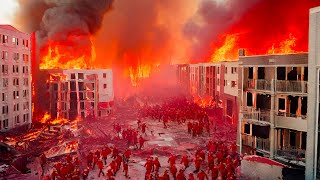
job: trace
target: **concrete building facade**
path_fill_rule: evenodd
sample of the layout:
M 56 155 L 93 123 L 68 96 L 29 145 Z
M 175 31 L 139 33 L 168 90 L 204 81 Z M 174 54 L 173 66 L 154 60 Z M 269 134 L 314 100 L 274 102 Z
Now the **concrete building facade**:
M 308 103 L 308 115 L 307 136 L 308 134 L 307 143 L 307 147 L 306 160 L 307 158 L 306 167 L 306 180 L 320 179 L 320 158 L 319 129 L 319 101 L 319 91 L 320 67 L 320 14 L 320 7 L 315 7 L 317 8 L 310 9 L 309 28 L 309 57 L 308 61 L 309 73 L 308 99 L 311 99 Z
M 67 70 L 50 70 L 49 72 L 48 91 L 50 99 L 49 110 L 52 118 L 63 118 L 73 120 L 79 117 L 82 119 L 94 118 L 95 119 L 103 118 L 111 114 L 112 110 L 114 97 L 113 84 L 113 75 L 111 69 L 100 70 L 72 69 Z
M 293 163 L 304 169 L 305 163 L 307 133 L 307 129 L 308 77 L 308 53 L 300 54 L 273 55 L 255 56 L 239 56 L 239 62 L 240 66 L 239 73 L 239 91 L 240 103 L 239 126 L 238 142 L 240 153 L 254 154 L 278 160 L 285 163 Z
M 1 98 L 0 105 L 1 109 L 0 124 L 0 131 L 8 131 L 8 130 L 24 126 L 28 127 L 32 124 L 31 111 L 31 76 L 30 55 L 31 51 L 30 44 L 30 35 L 22 32 L 9 25 L 0 25 L 0 53 L 1 57 L 0 62 L 1 72 L 0 81 L 1 89 L 0 87 Z

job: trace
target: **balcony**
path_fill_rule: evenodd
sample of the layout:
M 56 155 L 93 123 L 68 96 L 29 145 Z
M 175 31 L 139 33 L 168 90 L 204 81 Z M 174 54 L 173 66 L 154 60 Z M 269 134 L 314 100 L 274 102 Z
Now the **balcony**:
M 266 91 L 271 91 L 272 89 L 272 81 L 259 79 L 260 80 L 256 80 L 250 79 L 247 81 L 247 86 L 245 86 L 249 89 L 252 89 Z
M 276 90 L 274 91 L 281 92 L 288 92 L 303 93 L 307 93 L 307 81 L 292 81 L 280 80 L 276 80 Z
M 261 150 L 267 152 L 271 151 L 270 150 L 270 143 L 269 139 L 265 139 L 254 136 L 253 136 L 246 134 L 242 134 L 242 145 L 248 146 L 254 149 Z
M 294 161 L 299 162 L 299 161 L 305 163 L 305 154 L 306 150 L 293 147 L 285 147 L 281 149 L 278 149 L 277 152 L 277 156 L 285 159 L 290 161 Z
M 284 113 L 280 112 L 275 116 L 275 125 L 277 128 L 281 128 L 292 129 L 299 131 L 303 131 L 306 132 L 307 130 L 307 123 L 306 116 L 299 116 L 292 114 L 288 113 Z
M 255 148 L 255 137 L 251 136 L 252 135 L 242 134 L 242 145 L 249 146 L 253 148 Z
M 256 138 L 256 149 L 257 149 L 269 152 L 270 150 L 270 141 L 269 139 L 265 139 L 257 137 Z
M 264 111 L 259 109 L 257 110 L 251 107 L 246 107 L 248 108 L 242 107 L 241 109 L 241 113 L 243 117 L 242 119 L 245 120 L 252 120 L 262 122 L 270 123 L 270 111 Z

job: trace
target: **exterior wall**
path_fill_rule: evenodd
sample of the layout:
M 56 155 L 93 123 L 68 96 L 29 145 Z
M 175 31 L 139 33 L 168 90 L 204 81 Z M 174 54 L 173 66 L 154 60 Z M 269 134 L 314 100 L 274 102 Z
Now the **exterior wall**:
M 308 112 L 309 112 L 308 116 L 307 135 L 308 135 L 307 142 L 307 147 L 306 160 L 307 158 L 306 167 L 306 179 L 309 180 L 318 179 L 319 177 L 315 175 L 319 173 L 319 167 L 316 165 L 319 164 L 319 143 L 318 139 L 319 131 L 319 100 L 319 71 L 320 59 L 319 61 L 320 53 L 320 11 L 320 7 L 317 7 L 310 10 L 309 27 L 309 48 L 308 71 L 308 78 L 309 82 L 308 91 L 308 99 L 311 99 L 308 102 Z
M 184 64 L 182 65 L 178 65 L 177 68 L 177 77 L 178 77 L 177 79 L 179 86 L 183 88 L 186 91 L 190 93 L 190 66 L 188 64 Z
M 0 105 L 1 109 L 0 124 L 0 131 L 4 131 L 26 125 L 30 126 L 32 122 L 31 113 L 31 81 L 30 50 L 31 52 L 30 43 L 30 35 L 19 31 L 13 27 L 9 25 L 0 25 L 0 58 L 1 76 L 0 80 L 1 90 L 1 100 Z M 8 108 L 6 111 L 6 107 Z

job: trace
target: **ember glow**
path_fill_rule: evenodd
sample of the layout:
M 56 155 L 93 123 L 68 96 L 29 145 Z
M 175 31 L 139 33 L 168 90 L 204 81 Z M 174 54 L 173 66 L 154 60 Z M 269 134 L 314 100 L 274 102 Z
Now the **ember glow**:
M 225 40 L 224 44 L 216 49 L 211 57 L 211 62 L 223 61 L 228 60 L 236 60 L 238 56 L 237 52 L 238 48 L 237 44 L 238 36 L 235 34 L 229 34 L 225 36 Z
M 146 78 L 150 77 L 151 70 L 151 66 L 149 65 L 141 65 L 135 68 L 133 67 L 129 67 L 128 71 L 130 79 L 131 79 L 132 86 L 136 87 L 139 86 L 140 81 Z
M 69 122 L 68 120 L 63 118 L 51 119 L 51 115 L 47 112 L 46 112 L 40 122 L 43 124 L 47 124 L 48 123 L 52 125 L 63 124 Z
M 296 38 L 291 34 L 288 35 L 290 36 L 286 39 L 280 42 L 278 46 L 274 46 L 276 45 L 274 43 L 271 48 L 268 50 L 268 54 L 284 54 L 295 53 L 298 51 L 294 50 L 294 49 L 296 45 L 295 42 L 296 44 Z

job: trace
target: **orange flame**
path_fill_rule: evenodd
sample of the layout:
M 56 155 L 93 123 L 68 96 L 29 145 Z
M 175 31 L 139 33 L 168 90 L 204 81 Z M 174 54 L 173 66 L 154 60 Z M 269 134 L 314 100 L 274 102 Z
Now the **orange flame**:
M 271 48 L 269 48 L 268 53 L 269 54 L 285 54 L 296 53 L 296 52 L 293 48 L 296 46 L 295 41 L 296 43 L 296 38 L 290 33 L 288 38 L 279 43 L 279 46 L 277 47 L 275 47 L 275 43 L 273 44 Z
M 44 49 L 47 49 L 47 51 L 43 50 L 41 58 L 42 56 L 40 67 L 40 69 L 88 69 L 93 68 L 93 65 L 96 58 L 96 54 L 94 45 L 93 44 L 93 40 L 91 37 L 91 48 L 90 50 L 86 49 L 81 52 L 75 52 L 67 48 L 62 44 L 58 44 L 54 41 L 49 41 L 48 46 Z
M 132 86 L 135 87 L 139 86 L 140 82 L 144 79 L 150 77 L 151 71 L 151 65 L 139 65 L 139 66 L 135 68 L 131 66 L 128 70 L 129 76 L 130 77 Z
M 211 62 L 224 61 L 228 60 L 232 60 L 237 59 L 237 47 L 238 35 L 234 34 L 230 34 L 226 35 L 224 43 L 221 47 L 217 48 L 211 56 Z
M 51 115 L 47 112 L 46 112 L 43 117 L 40 121 L 40 122 L 44 124 L 49 123 L 52 125 L 61 124 L 63 124 L 69 122 L 67 119 L 62 118 L 58 118 L 53 120 L 51 119 Z

